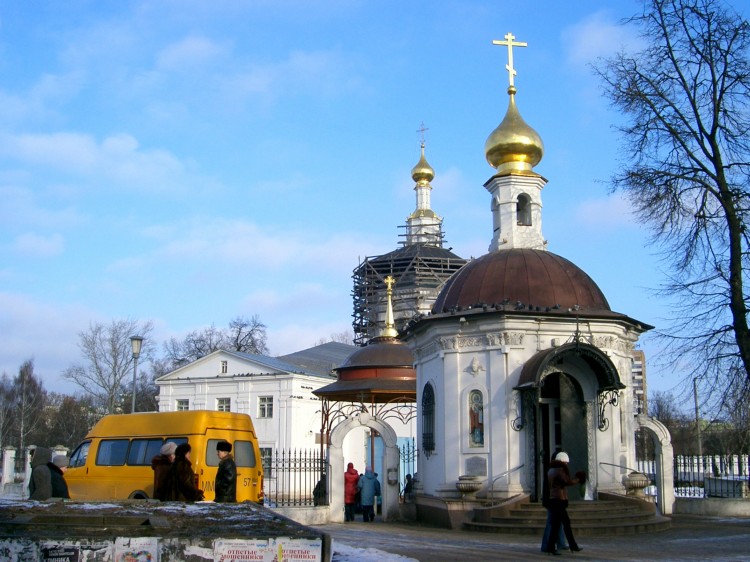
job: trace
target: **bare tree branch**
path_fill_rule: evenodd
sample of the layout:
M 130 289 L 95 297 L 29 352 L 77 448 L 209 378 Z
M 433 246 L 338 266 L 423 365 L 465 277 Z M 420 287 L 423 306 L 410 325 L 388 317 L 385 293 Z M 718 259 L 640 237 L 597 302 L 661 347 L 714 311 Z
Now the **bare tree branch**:
M 653 243 L 663 252 L 669 275 L 659 294 L 676 301 L 672 322 L 661 332 L 670 362 L 687 366 L 684 382 L 698 378 L 714 410 L 719 412 L 734 390 L 728 383 L 750 387 L 750 330 L 747 322 L 749 294 L 744 280 L 748 270 L 748 210 L 750 206 L 750 75 L 750 24 L 719 0 L 645 0 L 643 13 L 624 22 L 638 26 L 647 45 L 640 53 L 622 53 L 598 63 L 594 68 L 612 105 L 625 114 L 626 123 L 618 127 L 623 139 L 623 166 L 612 178 L 613 189 L 626 193 L 641 221 L 651 229 Z M 741 378 L 727 373 L 744 373 Z

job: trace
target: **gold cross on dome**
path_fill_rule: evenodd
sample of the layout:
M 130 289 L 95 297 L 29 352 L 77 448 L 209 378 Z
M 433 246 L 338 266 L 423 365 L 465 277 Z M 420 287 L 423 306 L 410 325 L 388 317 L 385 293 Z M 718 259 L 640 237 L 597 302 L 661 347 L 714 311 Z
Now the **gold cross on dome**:
M 396 281 L 393 277 L 389 275 L 384 280 L 385 283 L 388 291 L 392 291 L 392 288 Z
M 493 45 L 508 46 L 508 63 L 505 67 L 509 73 L 509 85 L 514 87 L 514 77 L 517 73 L 513 65 L 513 47 L 527 47 L 527 42 L 514 42 L 515 36 L 510 32 L 505 35 L 505 41 L 501 40 L 492 40 Z
M 425 127 L 424 122 L 421 122 L 420 127 L 417 131 L 420 135 L 420 141 L 422 146 L 424 146 L 425 142 L 425 132 L 430 129 Z

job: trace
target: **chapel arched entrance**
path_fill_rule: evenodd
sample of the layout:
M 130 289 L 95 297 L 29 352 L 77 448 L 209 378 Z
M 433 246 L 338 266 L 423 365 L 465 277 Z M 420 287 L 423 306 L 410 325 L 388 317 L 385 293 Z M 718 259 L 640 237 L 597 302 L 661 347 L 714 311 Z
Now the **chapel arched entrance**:
M 588 467 L 589 450 L 586 409 L 582 388 L 574 378 L 562 372 L 556 372 L 545 377 L 542 383 L 538 408 L 539 420 L 537 441 L 540 445 L 539 450 L 538 488 L 540 489 L 552 454 L 561 449 L 568 453 L 573 467 Z M 568 490 L 571 500 L 581 499 L 577 486 Z
M 542 483 L 545 477 L 552 453 L 559 449 L 568 453 L 573 471 L 583 470 L 589 474 L 594 474 L 598 459 L 595 444 L 591 440 L 595 430 L 604 431 L 612 430 L 604 408 L 606 404 L 617 405 L 620 390 L 626 387 L 621 383 L 615 366 L 606 354 L 594 346 L 579 342 L 573 342 L 559 347 L 547 349 L 536 354 L 524 365 L 516 390 L 521 393 L 526 419 L 524 426 L 527 432 L 527 460 L 532 469 L 530 485 L 533 499 L 541 500 Z M 580 495 L 576 486 L 568 490 L 571 499 L 579 499 Z
M 380 461 L 383 468 L 378 477 L 381 485 L 382 499 L 382 515 L 383 521 L 397 519 L 399 511 L 399 481 L 398 477 L 399 457 L 399 452 L 396 433 L 390 425 L 366 412 L 362 412 L 336 425 L 331 431 L 328 449 L 328 468 L 327 473 L 329 477 L 328 487 L 329 493 L 329 521 L 334 522 L 344 522 L 344 478 L 345 462 L 343 448 L 344 440 L 347 434 L 356 428 L 365 427 L 377 431 L 383 441 L 383 451 Z

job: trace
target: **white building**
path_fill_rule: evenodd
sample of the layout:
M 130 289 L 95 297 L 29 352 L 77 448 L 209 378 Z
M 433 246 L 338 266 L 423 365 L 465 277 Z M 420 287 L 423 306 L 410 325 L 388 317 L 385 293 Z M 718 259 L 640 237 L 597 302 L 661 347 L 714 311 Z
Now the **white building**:
M 201 409 L 236 412 L 249 414 L 253 420 L 262 454 L 266 455 L 272 450 L 311 449 L 320 446 L 321 414 L 321 402 L 312 392 L 336 379 L 331 370 L 343 362 L 357 348 L 346 344 L 331 342 L 280 358 L 219 350 L 156 379 L 159 390 L 159 411 L 196 410 Z

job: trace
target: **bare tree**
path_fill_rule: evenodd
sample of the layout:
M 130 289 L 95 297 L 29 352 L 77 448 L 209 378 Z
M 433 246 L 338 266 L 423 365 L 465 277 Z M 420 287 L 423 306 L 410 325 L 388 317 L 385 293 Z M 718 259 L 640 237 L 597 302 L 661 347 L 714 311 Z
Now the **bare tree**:
M 120 408 L 125 394 L 129 396 L 131 391 L 128 385 L 133 368 L 133 361 L 130 337 L 135 334 L 144 337 L 141 355 L 148 357 L 152 347 L 149 337 L 153 325 L 149 322 L 140 324 L 133 319 L 113 320 L 109 325 L 95 323 L 91 324 L 88 330 L 79 333 L 79 344 L 85 363 L 71 366 L 65 370 L 62 377 L 79 385 L 86 394 L 90 394 L 107 413 L 114 413 Z
M 45 427 L 45 409 L 47 397 L 41 381 L 35 374 L 33 360 L 29 359 L 22 364 L 16 377 L 13 382 L 12 394 L 13 412 L 13 423 L 19 450 L 24 451 L 26 446 L 40 436 L 39 429 Z
M 82 396 L 78 397 L 54 393 L 50 397 L 48 409 L 50 413 L 47 425 L 46 440 L 46 445 L 63 445 L 72 450 L 76 446 L 82 441 L 86 434 L 101 417 L 101 413 L 95 406 L 91 396 Z
M 237 317 L 230 322 L 228 329 L 222 330 L 217 328 L 212 323 L 210 327 L 188 333 L 182 341 L 172 338 L 164 345 L 166 357 L 174 368 L 187 364 L 220 349 L 257 354 L 268 354 L 266 327 L 260 320 L 256 314 L 250 318 Z
M 695 423 L 679 407 L 680 402 L 670 393 L 658 391 L 649 396 L 649 414 L 666 426 L 670 433 L 675 454 L 697 454 Z
M 248 353 L 257 354 L 268 354 L 266 325 L 262 323 L 257 315 L 254 315 L 250 318 L 242 317 L 238 316 L 229 323 L 228 339 L 232 350 Z
M 748 58 L 750 24 L 720 0 L 644 0 L 644 12 L 624 22 L 638 25 L 647 46 L 638 53 L 621 53 L 594 66 L 609 100 L 625 115 L 625 124 L 617 126 L 623 137 L 624 161 L 620 171 L 612 178 L 614 190 L 621 190 L 629 197 L 640 220 L 650 227 L 655 245 L 663 252 L 669 274 L 659 293 L 675 302 L 671 323 L 662 331 L 668 360 L 686 365 L 685 384 L 697 376 L 707 408 L 718 412 L 732 387 L 750 382 L 750 335 L 745 277 L 748 271 L 748 181 L 750 173 L 750 69 Z
M 354 336 L 352 332 L 344 330 L 344 331 L 330 334 L 328 338 L 321 338 L 317 341 L 315 345 L 322 345 L 326 343 L 332 342 L 336 342 L 341 343 L 352 345 L 354 344 Z
M 0 450 L 11 443 L 13 412 L 13 386 L 10 378 L 4 371 L 0 379 Z

